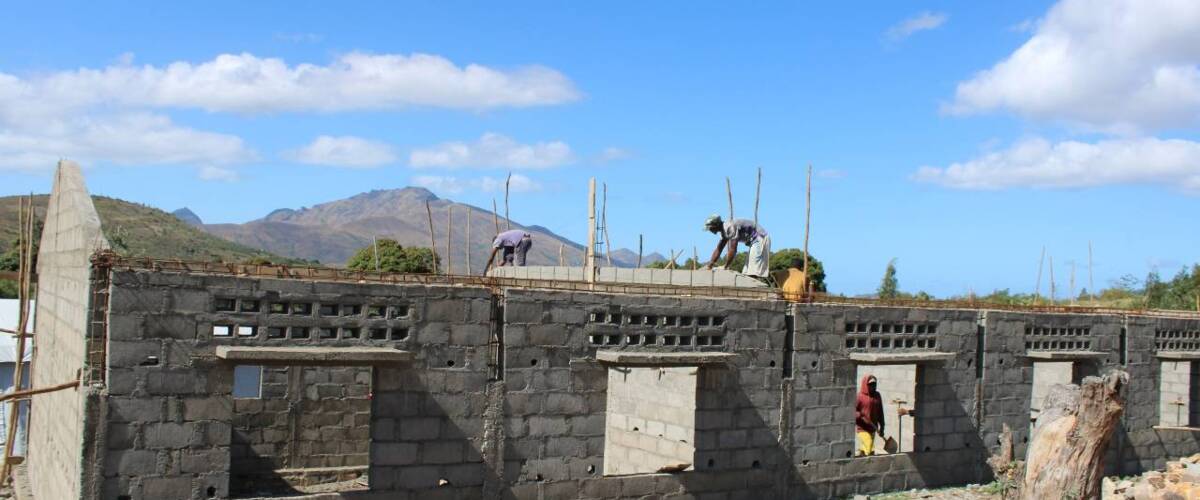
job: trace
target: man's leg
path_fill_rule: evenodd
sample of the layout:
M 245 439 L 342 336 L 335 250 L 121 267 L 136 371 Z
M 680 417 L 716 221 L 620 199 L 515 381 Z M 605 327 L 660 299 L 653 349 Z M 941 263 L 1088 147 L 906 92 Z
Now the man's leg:
M 500 266 L 509 266 L 513 265 L 514 257 L 514 248 L 509 246 L 502 247 L 503 255 Z
M 769 274 L 769 248 L 770 242 L 769 237 L 764 237 L 756 240 L 752 243 L 748 252 L 746 265 L 743 271 L 744 274 L 762 278 L 766 278 Z
M 856 432 L 858 444 L 858 456 L 868 456 L 873 455 L 874 449 L 873 434 L 859 430 Z
M 532 241 L 530 237 L 526 236 L 520 241 L 515 250 L 516 254 L 515 259 L 515 265 L 523 267 L 526 265 L 526 260 L 527 254 L 532 245 Z

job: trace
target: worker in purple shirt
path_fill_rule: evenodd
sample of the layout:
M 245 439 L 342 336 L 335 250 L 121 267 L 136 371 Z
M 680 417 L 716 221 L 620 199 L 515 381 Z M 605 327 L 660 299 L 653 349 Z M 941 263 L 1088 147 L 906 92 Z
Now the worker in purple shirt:
M 515 229 L 499 233 L 493 241 L 493 249 L 484 270 L 485 276 L 495 260 L 497 252 L 503 249 L 503 255 L 501 261 L 497 263 L 497 267 L 508 265 L 525 266 L 527 254 L 532 244 L 531 234 L 526 231 Z

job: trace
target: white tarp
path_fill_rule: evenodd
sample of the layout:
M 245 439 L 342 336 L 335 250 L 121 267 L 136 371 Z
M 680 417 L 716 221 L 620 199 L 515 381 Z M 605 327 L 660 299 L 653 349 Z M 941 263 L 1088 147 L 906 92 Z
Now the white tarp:
M 0 299 L 0 328 L 11 330 L 17 330 L 19 319 L 19 301 L 15 299 Z M 0 363 L 14 363 L 16 358 L 16 339 L 13 335 L 0 333 Z M 32 332 L 33 326 L 33 310 L 35 302 L 30 300 L 31 316 L 26 329 Z M 26 344 L 25 361 L 30 361 L 32 341 Z

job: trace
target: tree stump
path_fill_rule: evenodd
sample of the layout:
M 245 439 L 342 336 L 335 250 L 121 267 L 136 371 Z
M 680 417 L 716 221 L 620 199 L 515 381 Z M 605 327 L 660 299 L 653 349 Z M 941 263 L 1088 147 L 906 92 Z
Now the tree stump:
M 1113 371 L 1103 377 L 1086 377 L 1080 385 L 1059 385 L 1051 389 L 1037 422 L 1026 455 L 1025 474 L 1020 498 L 1027 500 L 1056 499 L 1100 499 L 1105 451 L 1124 408 L 1125 399 L 1124 388 L 1128 382 L 1128 375 L 1122 371 Z

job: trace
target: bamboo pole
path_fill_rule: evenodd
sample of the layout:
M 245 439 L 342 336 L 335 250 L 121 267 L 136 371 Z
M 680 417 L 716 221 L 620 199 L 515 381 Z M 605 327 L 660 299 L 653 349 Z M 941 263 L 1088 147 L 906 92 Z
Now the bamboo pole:
M 509 172 L 505 184 L 505 208 L 506 230 L 511 230 L 511 220 L 509 210 L 509 191 L 512 174 L 513 173 Z
M 585 251 L 585 260 L 584 264 L 585 280 L 589 283 L 595 283 L 595 249 L 596 235 L 595 186 L 595 177 L 589 179 L 588 212 L 588 245 Z
M 436 239 L 435 237 L 431 208 L 427 199 L 425 203 L 427 213 L 429 228 L 429 233 L 431 240 L 431 248 L 433 264 L 433 273 L 438 275 L 438 263 Z
M 451 247 L 452 229 L 452 205 L 447 205 L 447 222 L 446 245 L 446 254 L 447 258 L 446 267 L 446 274 L 453 274 L 451 253 L 452 249 Z
M 560 267 L 565 266 L 564 253 L 565 245 L 564 243 L 560 243 L 559 254 L 558 264 Z
M 471 240 L 471 228 L 472 210 L 468 209 L 466 220 L 467 220 L 466 231 L 466 257 L 467 275 L 472 275 L 471 252 L 472 247 Z
M 811 190 L 812 166 L 810 162 L 807 169 L 806 184 L 806 200 L 805 229 L 803 253 L 803 270 L 805 283 L 804 290 L 805 294 L 811 293 L 810 285 L 811 281 L 808 274 L 809 270 L 809 243 L 810 231 L 811 209 Z
M 726 178 L 727 196 L 728 200 L 729 212 L 729 219 L 731 222 L 734 218 L 733 199 L 732 197 L 731 182 L 728 176 Z
M 760 166 L 757 170 L 756 192 L 755 199 L 754 211 L 753 220 L 756 227 L 758 223 L 758 213 L 760 197 L 761 184 L 762 174 L 762 170 Z

